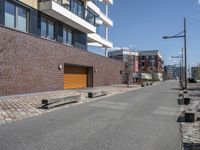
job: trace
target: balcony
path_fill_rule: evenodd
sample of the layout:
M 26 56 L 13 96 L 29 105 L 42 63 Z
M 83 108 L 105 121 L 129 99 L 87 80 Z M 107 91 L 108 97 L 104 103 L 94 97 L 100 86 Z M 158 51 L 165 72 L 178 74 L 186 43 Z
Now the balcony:
M 113 47 L 113 43 L 105 39 L 99 35 L 95 33 L 91 34 L 88 34 L 88 45 L 91 46 L 95 46 L 107 48 L 112 48 Z
M 92 10 L 99 15 L 99 18 L 102 19 L 102 20 L 104 23 L 105 24 L 108 26 L 113 26 L 113 21 L 104 14 L 96 4 L 92 1 L 87 1 L 87 6 Z
M 53 17 L 54 18 L 71 26 L 85 33 L 94 33 L 96 32 L 95 21 L 96 23 L 96 18 L 94 14 L 82 6 L 78 1 L 74 0 L 39 0 L 39 10 L 48 15 Z

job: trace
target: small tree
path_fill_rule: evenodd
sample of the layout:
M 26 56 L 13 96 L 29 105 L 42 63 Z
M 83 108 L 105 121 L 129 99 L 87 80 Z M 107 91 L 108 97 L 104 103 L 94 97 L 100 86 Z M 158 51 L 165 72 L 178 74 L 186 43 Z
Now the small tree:
M 125 81 L 127 85 L 128 88 L 129 86 L 132 82 L 133 78 L 133 60 L 131 56 L 132 55 L 128 55 L 127 57 L 127 61 L 125 63 Z

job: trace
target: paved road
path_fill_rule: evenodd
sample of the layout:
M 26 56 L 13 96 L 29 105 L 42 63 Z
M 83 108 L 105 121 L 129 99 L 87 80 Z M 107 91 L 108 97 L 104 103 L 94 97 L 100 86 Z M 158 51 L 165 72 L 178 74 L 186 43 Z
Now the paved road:
M 56 111 L 46 114 L 8 124 L 6 125 L 0 126 L 0 150 L 180 150 L 180 141 L 179 124 L 176 122 L 179 114 L 178 108 L 176 100 L 177 96 L 177 91 L 173 89 L 177 87 L 178 83 L 174 81 L 168 81 L 170 82 L 165 82 L 150 88 L 145 88 L 132 92 L 126 93 L 87 103 L 69 108 Z

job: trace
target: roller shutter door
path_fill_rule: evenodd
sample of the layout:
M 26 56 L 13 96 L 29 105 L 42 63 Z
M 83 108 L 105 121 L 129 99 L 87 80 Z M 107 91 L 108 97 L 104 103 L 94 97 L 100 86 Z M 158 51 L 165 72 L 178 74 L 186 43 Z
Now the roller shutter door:
M 65 66 L 64 69 L 64 89 L 80 88 L 84 88 L 87 87 L 87 78 L 88 74 L 87 67 L 71 66 Z

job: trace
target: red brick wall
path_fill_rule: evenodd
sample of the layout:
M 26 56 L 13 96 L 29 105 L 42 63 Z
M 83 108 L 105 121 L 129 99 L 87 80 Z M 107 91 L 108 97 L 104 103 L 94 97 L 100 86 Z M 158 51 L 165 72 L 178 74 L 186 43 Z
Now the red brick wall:
M 157 68 L 156 66 L 158 73 L 163 73 L 164 69 L 163 66 L 163 62 L 161 58 L 157 55 L 156 60 L 156 64 Z
M 114 84 L 121 84 L 121 79 L 120 70 L 124 70 L 124 63 L 108 58 L 104 57 L 72 47 L 67 46 L 53 41 L 51 41 L 9 29 L 0 26 L 0 95 L 6 95 L 36 92 L 58 90 L 62 90 L 64 86 L 64 69 L 58 70 L 58 64 L 74 64 L 86 66 L 91 66 L 98 71 L 93 73 L 93 85 L 98 86 Z
M 148 73 L 152 71 L 151 70 L 150 68 L 152 68 L 150 65 L 150 61 L 147 59 L 144 60 L 144 68 L 142 68 L 142 56 L 139 56 L 139 70 L 142 72 Z M 162 68 L 163 64 L 162 59 L 158 56 L 160 55 L 156 55 L 155 58 L 155 66 L 153 68 L 153 72 L 162 73 L 163 73 L 163 66 Z

